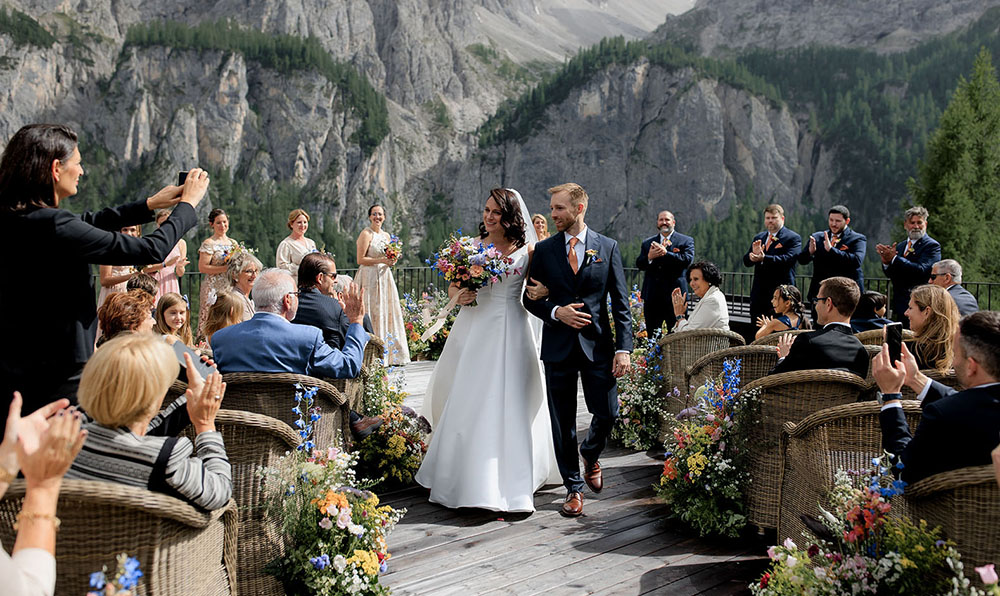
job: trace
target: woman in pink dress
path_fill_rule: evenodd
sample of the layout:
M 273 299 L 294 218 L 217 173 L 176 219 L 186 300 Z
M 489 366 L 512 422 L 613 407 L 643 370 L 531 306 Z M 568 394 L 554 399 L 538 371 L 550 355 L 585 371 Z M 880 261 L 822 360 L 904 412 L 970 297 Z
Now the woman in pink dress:
M 386 359 L 389 365 L 406 364 L 410 359 L 398 291 L 390 268 L 395 264 L 395 260 L 386 257 L 386 248 L 390 240 L 390 235 L 381 228 L 385 218 L 383 206 L 373 205 L 369 210 L 370 227 L 365 228 L 358 237 L 356 245 L 358 269 L 355 281 L 364 289 L 364 297 L 365 309 L 370 315 L 375 336 L 384 339 L 389 353 Z
M 159 285 L 158 298 L 170 293 L 180 294 L 179 279 L 185 272 L 185 266 L 190 263 L 187 257 L 187 249 L 185 240 L 181 239 L 173 248 L 164 262 L 160 264 L 152 265 L 143 270 L 155 276 Z M 166 209 L 156 212 L 156 223 L 158 228 L 169 216 L 171 211 Z
M 128 265 L 99 265 L 99 280 L 101 287 L 97 305 L 99 309 L 106 299 L 109 294 L 120 292 L 124 292 L 128 281 L 136 271 L 135 267 Z M 120 232 L 129 236 L 137 238 L 141 236 L 141 226 L 136 225 L 121 228 Z

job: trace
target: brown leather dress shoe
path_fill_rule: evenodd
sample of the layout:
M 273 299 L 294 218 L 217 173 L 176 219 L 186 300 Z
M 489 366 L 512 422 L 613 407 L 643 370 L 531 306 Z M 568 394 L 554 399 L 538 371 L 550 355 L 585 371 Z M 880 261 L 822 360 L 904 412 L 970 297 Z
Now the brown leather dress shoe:
M 588 487 L 595 493 L 600 493 L 603 488 L 603 480 L 601 467 L 599 462 L 590 463 L 585 459 L 583 459 L 584 467 L 583 478 Z
M 582 493 L 576 492 L 570 492 L 567 496 L 560 512 L 563 516 L 570 517 L 579 517 L 583 512 L 583 497 Z
M 360 441 L 369 435 L 383 424 L 383 419 L 380 417 L 369 417 L 365 416 L 350 424 L 351 432 L 355 440 Z

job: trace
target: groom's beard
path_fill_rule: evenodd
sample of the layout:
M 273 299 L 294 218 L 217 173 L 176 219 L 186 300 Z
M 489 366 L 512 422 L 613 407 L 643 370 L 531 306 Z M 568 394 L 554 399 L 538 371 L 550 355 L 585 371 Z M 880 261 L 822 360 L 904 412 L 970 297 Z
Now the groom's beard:
M 674 230 L 674 228 L 670 226 L 662 226 L 659 228 L 659 232 L 665 237 L 669 236 Z

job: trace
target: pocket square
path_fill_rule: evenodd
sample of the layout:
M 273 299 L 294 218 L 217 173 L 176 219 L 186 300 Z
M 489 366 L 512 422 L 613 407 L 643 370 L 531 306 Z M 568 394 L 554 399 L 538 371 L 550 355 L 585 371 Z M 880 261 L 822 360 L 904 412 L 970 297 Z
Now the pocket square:
M 778 243 L 774 245 L 773 248 L 778 249 L 784 248 L 782 247 L 784 246 L 780 243 Z
M 844 251 L 848 251 L 849 249 L 850 248 L 846 245 L 842 245 L 838 247 L 839 250 Z
M 680 248 L 674 247 L 671 252 L 678 253 L 680 252 Z

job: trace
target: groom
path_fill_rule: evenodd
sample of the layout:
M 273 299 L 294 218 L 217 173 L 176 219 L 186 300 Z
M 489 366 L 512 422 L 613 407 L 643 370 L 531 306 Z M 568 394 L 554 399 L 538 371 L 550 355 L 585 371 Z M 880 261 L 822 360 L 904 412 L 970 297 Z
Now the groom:
M 576 183 L 567 183 L 549 189 L 551 216 L 559 232 L 535 246 L 529 284 L 524 299 L 525 308 L 545 323 L 542 339 L 541 358 L 544 363 L 550 417 L 558 466 L 568 493 L 560 513 L 571 518 L 583 513 L 582 489 L 585 482 L 596 493 L 601 491 L 603 484 L 599 457 L 605 446 L 618 411 L 616 378 L 629 371 L 632 345 L 631 322 L 625 279 L 617 242 L 590 229 L 583 223 L 589 200 L 586 191 Z M 582 478 L 577 453 L 576 419 L 578 375 L 581 379 L 588 410 L 593 416 L 588 434 L 580 448 L 584 469 Z M 609 295 L 617 335 L 612 336 L 607 305 Z M 539 283 L 548 289 L 548 295 L 533 301 Z

